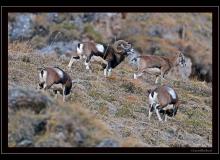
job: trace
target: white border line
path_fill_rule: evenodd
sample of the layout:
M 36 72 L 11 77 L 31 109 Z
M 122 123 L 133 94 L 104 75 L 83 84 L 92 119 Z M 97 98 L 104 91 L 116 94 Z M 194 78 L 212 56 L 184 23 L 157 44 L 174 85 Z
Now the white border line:
M 157 8 L 165 8 L 169 7 L 174 8 L 184 8 L 182 7 L 191 8 L 212 8 L 214 7 L 219 8 L 219 6 L 0 6 L 3 7 L 7 8 L 12 7 L 21 8 L 21 7 L 25 8 L 30 7 L 39 7 L 46 8 L 50 7 L 61 8 L 65 7 L 70 8 L 79 8 L 83 7 L 92 8 L 99 8 L 103 7 L 114 8 L 123 8 L 127 7 L 132 8 L 148 8 L 152 7 Z
M 2 152 L 2 105 L 3 107 L 2 102 L 2 75 L 3 77 L 2 72 L 2 15 L 1 17 L 1 154 Z M 2 6 L 1 8 L 1 16 L 2 14 Z
M 218 44 L 219 42 L 219 5 L 218 7 L 218 14 L 217 12 L 218 16 L 218 27 L 217 25 L 218 31 Z M 218 45 L 218 50 L 217 48 L 218 52 L 217 55 L 218 53 L 218 74 L 219 72 L 219 43 Z M 218 107 L 217 105 L 218 109 L 218 125 L 219 123 L 219 107 L 220 109 L 219 104 L 219 96 L 218 98 Z M 218 126 L 218 155 L 219 153 L 219 124 Z M 219 94 L 219 73 L 218 75 L 218 96 Z

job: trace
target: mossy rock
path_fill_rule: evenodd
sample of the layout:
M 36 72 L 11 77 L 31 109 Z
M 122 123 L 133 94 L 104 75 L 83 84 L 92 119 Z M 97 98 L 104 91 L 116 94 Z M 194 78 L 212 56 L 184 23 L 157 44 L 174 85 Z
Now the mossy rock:
M 52 104 L 52 100 L 48 97 L 37 91 L 32 90 L 28 89 L 26 89 L 18 87 L 19 88 L 10 88 L 8 91 L 8 107 L 9 107 L 14 110 L 17 110 L 23 108 L 27 109 L 31 109 L 32 110 L 36 112 L 34 113 L 39 113 L 39 112 Z

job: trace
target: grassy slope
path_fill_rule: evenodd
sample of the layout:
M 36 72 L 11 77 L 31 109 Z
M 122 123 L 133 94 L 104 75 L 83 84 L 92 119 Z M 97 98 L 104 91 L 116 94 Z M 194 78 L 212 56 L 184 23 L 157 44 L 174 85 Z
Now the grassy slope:
M 168 123 L 159 123 L 155 115 L 151 119 L 150 123 L 147 118 L 148 114 L 148 100 L 145 94 L 148 88 L 153 88 L 154 77 L 146 76 L 139 80 L 133 80 L 133 70 L 125 61 L 113 70 L 113 75 L 109 78 L 104 78 L 102 68 L 97 64 L 92 64 L 93 72 L 89 73 L 83 69 L 86 67 L 79 62 L 75 63 L 69 73 L 73 79 L 79 79 L 78 83 L 73 86 L 72 92 L 67 102 L 67 106 L 79 106 L 72 109 L 68 107 L 68 112 L 64 111 L 65 107 L 58 109 L 61 111 L 50 113 L 59 114 L 62 120 L 66 115 L 76 114 L 80 110 L 88 110 L 93 115 L 88 118 L 101 120 L 105 127 L 113 132 L 112 136 L 121 141 L 123 146 L 131 146 L 139 142 L 138 146 L 144 145 L 147 146 L 189 146 L 193 147 L 200 146 L 211 146 L 212 142 L 212 89 L 208 84 L 193 80 L 185 82 L 175 81 L 170 82 L 177 91 L 181 100 L 181 105 L 176 117 L 172 119 L 168 119 Z M 38 75 L 36 68 L 42 65 L 48 66 L 53 65 L 57 65 L 67 71 L 67 65 L 69 61 L 64 59 L 59 58 L 53 55 L 47 56 L 43 56 L 33 53 L 10 53 L 9 49 L 8 62 L 8 72 L 9 86 L 15 84 L 26 88 L 35 89 L 38 82 Z M 16 118 L 9 126 L 9 131 L 13 130 L 16 132 L 15 128 L 11 126 L 16 122 Z M 82 117 L 78 116 L 79 120 Z

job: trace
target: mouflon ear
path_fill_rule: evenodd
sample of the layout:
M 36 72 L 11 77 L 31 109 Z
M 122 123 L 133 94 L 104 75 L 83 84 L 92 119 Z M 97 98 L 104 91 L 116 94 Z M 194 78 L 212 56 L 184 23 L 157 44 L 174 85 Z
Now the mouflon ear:
M 37 67 L 37 71 L 40 72 L 45 68 L 43 67 Z
M 184 54 L 181 52 L 178 53 L 179 61 L 181 66 L 184 67 L 186 66 L 186 60 Z
M 183 53 L 180 51 L 177 53 L 179 57 L 184 57 Z
M 45 66 L 44 65 L 40 67 L 37 67 L 37 71 L 39 71 L 39 72 L 44 69 L 45 69 Z
M 149 89 L 147 91 L 147 95 L 149 95 L 152 91 L 153 90 Z

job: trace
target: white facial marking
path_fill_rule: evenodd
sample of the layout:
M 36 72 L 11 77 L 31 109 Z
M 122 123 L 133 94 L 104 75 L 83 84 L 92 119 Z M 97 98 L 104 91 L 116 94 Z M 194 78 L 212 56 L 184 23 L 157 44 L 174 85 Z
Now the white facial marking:
M 152 106 L 155 102 L 156 105 L 158 102 L 157 95 L 159 94 L 155 92 L 154 93 L 153 97 L 150 92 L 149 97 L 149 102 Z
M 172 88 L 168 87 L 166 87 L 167 91 L 171 96 L 173 99 L 176 99 L 177 97 L 175 92 Z
M 43 76 L 40 71 L 39 76 L 40 82 L 46 82 L 47 72 L 46 70 L 43 70 Z
M 42 75 L 41 74 L 40 72 L 39 74 L 39 78 L 40 82 L 44 82 L 43 79 Z
M 80 44 L 79 48 L 77 45 L 77 53 L 81 54 L 83 52 L 83 48 L 84 44 L 80 43 Z
M 96 44 L 96 47 L 98 51 L 104 53 L 104 46 L 100 44 Z
M 60 78 L 63 78 L 64 76 L 63 70 L 62 72 L 61 70 L 57 68 L 53 68 L 57 74 L 58 74 Z

